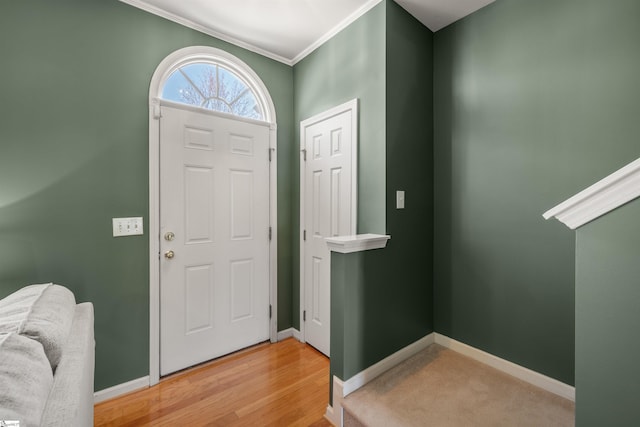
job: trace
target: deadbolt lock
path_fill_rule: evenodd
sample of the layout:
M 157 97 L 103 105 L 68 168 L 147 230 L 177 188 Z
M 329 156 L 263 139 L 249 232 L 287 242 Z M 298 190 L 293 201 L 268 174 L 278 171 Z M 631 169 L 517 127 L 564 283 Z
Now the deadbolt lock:
M 173 241 L 175 237 L 175 234 L 172 232 L 167 232 L 166 234 L 165 232 L 164 239 L 167 241 Z

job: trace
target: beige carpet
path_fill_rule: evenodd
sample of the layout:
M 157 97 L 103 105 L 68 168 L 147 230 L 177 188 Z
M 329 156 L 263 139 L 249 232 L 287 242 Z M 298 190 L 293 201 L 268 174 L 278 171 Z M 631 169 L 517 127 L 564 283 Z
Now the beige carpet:
M 434 344 L 381 376 L 346 398 L 344 402 L 345 413 L 344 422 L 345 427 L 367 426 L 371 427 L 382 426 L 388 427 L 399 426 L 492 426 L 574 426 L 574 403 L 551 393 L 547 392 L 444 347 Z

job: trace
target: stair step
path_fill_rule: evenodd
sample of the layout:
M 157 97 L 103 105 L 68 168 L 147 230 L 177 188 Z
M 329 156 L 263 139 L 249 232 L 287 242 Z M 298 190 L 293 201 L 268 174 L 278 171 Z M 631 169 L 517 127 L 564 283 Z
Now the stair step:
M 350 427 L 443 426 L 573 426 L 575 407 L 573 402 L 525 382 L 437 344 L 433 344 L 409 359 L 378 377 L 360 389 L 346 397 L 343 403 L 344 411 L 344 425 Z

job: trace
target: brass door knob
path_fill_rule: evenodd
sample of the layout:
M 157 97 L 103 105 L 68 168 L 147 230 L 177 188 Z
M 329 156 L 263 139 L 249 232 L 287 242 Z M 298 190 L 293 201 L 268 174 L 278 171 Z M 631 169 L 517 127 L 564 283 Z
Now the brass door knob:
M 170 251 L 165 252 L 164 256 L 166 257 L 164 258 L 170 259 L 174 258 L 175 254 L 172 250 L 168 250 Z

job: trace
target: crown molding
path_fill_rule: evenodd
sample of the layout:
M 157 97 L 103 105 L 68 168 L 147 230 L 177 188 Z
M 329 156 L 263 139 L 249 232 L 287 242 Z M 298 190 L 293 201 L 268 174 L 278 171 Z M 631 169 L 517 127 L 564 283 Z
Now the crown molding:
M 383 0 L 370 0 L 343 20 L 337 25 L 330 30 L 297 55 L 291 60 L 293 66 L 296 64 L 343 30 L 365 14 Z
M 217 31 L 215 31 L 202 25 L 147 3 L 141 0 L 118 0 L 121 2 L 184 26 L 218 39 L 274 60 L 290 66 L 295 65 L 292 60 L 266 50 Z
M 258 54 L 290 66 L 293 66 L 310 54 L 326 42 L 358 19 L 382 1 L 383 0 L 370 0 L 306 48 L 292 59 L 287 58 L 251 44 L 212 29 L 150 4 L 142 0 L 118 0 L 121 2 L 192 29 Z
M 547 219 L 554 217 L 565 224 L 571 229 L 575 229 L 640 196 L 640 158 L 639 158 L 572 197 L 544 213 L 543 217 Z

